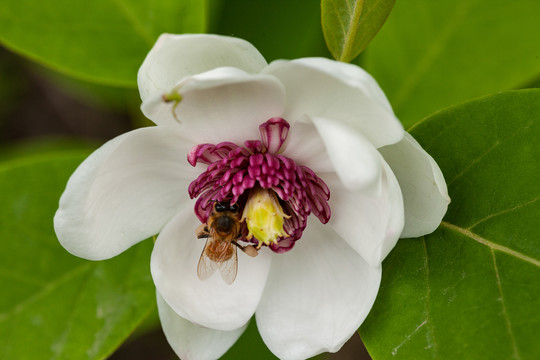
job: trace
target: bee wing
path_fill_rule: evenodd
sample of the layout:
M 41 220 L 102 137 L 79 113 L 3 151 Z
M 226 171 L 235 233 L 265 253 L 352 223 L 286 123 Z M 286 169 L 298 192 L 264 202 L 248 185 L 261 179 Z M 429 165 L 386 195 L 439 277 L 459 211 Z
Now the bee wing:
M 230 245 L 232 249 L 232 256 L 227 260 L 223 261 L 219 263 L 220 274 L 223 280 L 229 285 L 233 283 L 237 275 L 238 266 L 237 249 L 232 243 Z
M 213 237 L 208 237 L 200 257 L 197 268 L 197 274 L 200 280 L 205 280 L 211 277 L 218 268 L 220 264 L 212 260 L 207 256 L 206 251 L 208 246 L 214 241 Z

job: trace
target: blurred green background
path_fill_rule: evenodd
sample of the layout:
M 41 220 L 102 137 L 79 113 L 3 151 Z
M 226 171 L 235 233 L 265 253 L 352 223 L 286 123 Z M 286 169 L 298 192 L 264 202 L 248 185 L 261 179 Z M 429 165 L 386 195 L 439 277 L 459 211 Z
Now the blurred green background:
M 319 0 L 286 1 L 212 0 L 112 1 L 79 2 L 56 0 L 39 3 L 32 0 L 0 0 L 0 108 L 0 195 L 4 205 L 0 212 L 0 233 L 6 241 L 0 254 L 0 289 L 0 359 L 27 358 L 48 358 L 40 349 L 51 352 L 49 338 L 61 337 L 63 344 L 86 344 L 74 327 L 90 321 L 96 315 L 88 311 L 93 304 L 58 321 L 59 330 L 40 324 L 41 318 L 59 319 L 64 307 L 77 302 L 77 290 L 70 297 L 45 300 L 34 297 L 49 293 L 65 271 L 79 269 L 90 278 L 111 270 L 117 263 L 127 264 L 138 258 L 137 273 L 143 274 L 133 289 L 140 297 L 117 317 L 133 321 L 115 336 L 110 336 L 96 358 L 82 351 L 80 356 L 63 349 L 53 359 L 89 358 L 136 359 L 175 359 L 159 327 L 149 269 L 150 245 L 148 241 L 116 259 L 97 264 L 74 258 L 59 246 L 52 228 L 52 218 L 67 177 L 84 157 L 106 141 L 129 130 L 151 124 L 139 111 L 140 101 L 136 87 L 136 71 L 159 33 L 206 32 L 241 37 L 253 43 L 268 60 L 316 56 L 330 57 L 321 28 L 321 13 Z M 385 92 L 406 129 L 413 127 L 425 117 L 441 108 L 500 91 L 538 86 L 540 70 L 540 26 L 538 22 L 540 3 L 536 0 L 517 0 L 510 5 L 502 0 L 454 1 L 408 0 L 397 2 L 385 25 L 365 52 L 353 61 L 372 73 Z M 253 321 L 238 343 L 225 355 L 225 359 L 274 359 L 260 339 Z M 370 359 L 356 333 L 339 353 L 319 357 L 331 359 Z M 26 357 L 14 356 L 27 350 L 29 338 L 37 350 Z M 141 320 L 142 323 L 121 347 L 110 355 Z

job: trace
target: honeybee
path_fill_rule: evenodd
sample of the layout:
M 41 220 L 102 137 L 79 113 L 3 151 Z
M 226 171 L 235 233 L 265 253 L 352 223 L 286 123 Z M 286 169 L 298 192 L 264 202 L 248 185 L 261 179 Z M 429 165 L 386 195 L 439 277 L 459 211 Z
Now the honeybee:
M 230 204 L 227 202 L 215 202 L 212 213 L 208 219 L 207 223 L 198 227 L 195 235 L 199 238 L 207 238 L 205 246 L 202 252 L 198 263 L 197 270 L 198 277 L 202 280 L 209 279 L 218 268 L 222 279 L 228 284 L 232 284 L 236 278 L 238 266 L 237 248 L 241 248 L 244 252 L 253 257 L 258 254 L 254 247 L 250 245 L 244 246 L 239 245 L 236 240 L 238 239 L 241 233 L 241 226 L 239 209 L 238 204 Z

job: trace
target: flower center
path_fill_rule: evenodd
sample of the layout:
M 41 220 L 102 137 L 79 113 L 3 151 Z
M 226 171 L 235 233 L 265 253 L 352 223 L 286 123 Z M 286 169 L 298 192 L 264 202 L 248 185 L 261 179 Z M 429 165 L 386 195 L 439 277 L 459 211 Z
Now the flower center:
M 289 236 L 284 229 L 284 219 L 292 217 L 284 213 L 284 212 L 274 192 L 270 190 L 257 187 L 250 191 L 249 196 L 243 211 L 242 221 L 246 220 L 246 224 L 249 232 L 245 240 L 251 240 L 254 236 L 259 241 L 257 249 L 264 245 L 278 244 L 278 238 L 284 238 Z
M 188 190 L 191 198 L 198 198 L 195 205 L 195 213 L 202 223 L 206 223 L 214 210 L 216 202 L 223 203 L 238 204 L 242 217 L 238 240 L 254 243 L 259 248 L 264 245 L 279 253 L 287 252 L 301 236 L 307 224 L 307 218 L 312 212 L 323 224 L 329 221 L 331 213 L 328 203 L 330 194 L 327 186 L 312 170 L 278 153 L 287 137 L 290 125 L 283 118 L 271 118 L 259 127 L 262 140 L 246 140 L 243 147 L 227 141 L 217 144 L 198 144 L 188 153 L 188 161 L 193 167 L 198 163 L 208 164 L 207 169 L 191 183 Z

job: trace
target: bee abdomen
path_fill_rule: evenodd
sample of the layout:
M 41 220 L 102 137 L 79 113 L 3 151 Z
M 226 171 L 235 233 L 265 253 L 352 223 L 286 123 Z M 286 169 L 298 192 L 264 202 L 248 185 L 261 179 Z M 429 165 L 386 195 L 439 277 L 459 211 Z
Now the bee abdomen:
M 215 262 L 223 262 L 229 260 L 233 255 L 234 248 L 230 244 L 225 241 L 216 240 L 209 244 L 205 249 L 207 257 L 211 260 Z

